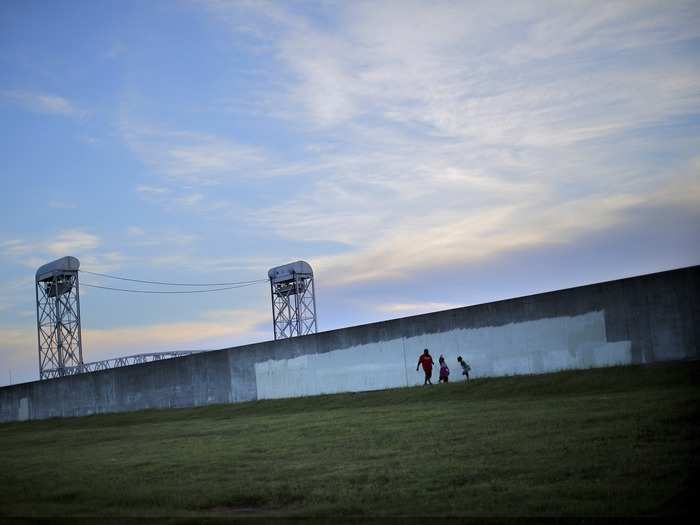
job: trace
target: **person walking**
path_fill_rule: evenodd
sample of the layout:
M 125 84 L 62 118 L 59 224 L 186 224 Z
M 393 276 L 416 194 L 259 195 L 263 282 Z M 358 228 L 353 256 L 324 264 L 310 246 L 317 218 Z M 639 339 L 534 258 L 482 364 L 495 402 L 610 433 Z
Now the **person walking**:
M 441 355 L 439 358 L 439 363 L 440 367 L 439 372 L 439 383 L 448 383 L 450 370 L 446 363 L 444 356 Z
M 415 371 L 418 371 L 420 365 L 421 367 L 422 365 L 425 376 L 424 385 L 428 384 L 432 385 L 431 379 L 432 375 L 432 370 L 434 362 L 430 354 L 428 349 L 426 348 L 423 353 L 419 357 L 417 366 Z
M 460 356 L 459 355 L 457 359 L 460 364 L 462 368 L 462 375 L 466 376 L 466 380 L 469 381 L 469 372 L 471 369 L 470 365 Z

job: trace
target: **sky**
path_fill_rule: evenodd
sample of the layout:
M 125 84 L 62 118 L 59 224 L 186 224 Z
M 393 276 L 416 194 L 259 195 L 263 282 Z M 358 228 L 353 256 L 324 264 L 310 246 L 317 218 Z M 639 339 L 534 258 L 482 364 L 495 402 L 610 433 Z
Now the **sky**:
M 268 268 L 303 258 L 314 267 L 320 331 L 700 264 L 700 3 L 692 1 L 352 1 L 62 1 L 3 0 L 0 4 L 0 160 L 3 202 L 0 212 L 0 259 L 5 283 L 0 287 L 0 385 L 39 379 L 34 274 L 40 265 L 68 254 L 79 258 L 83 270 L 145 280 L 210 283 L 265 279 Z M 273 338 L 269 287 L 264 283 L 240 289 L 192 295 L 129 294 L 80 286 L 84 361 L 148 352 L 222 348 Z M 147 286 L 81 273 L 81 283 L 143 289 Z

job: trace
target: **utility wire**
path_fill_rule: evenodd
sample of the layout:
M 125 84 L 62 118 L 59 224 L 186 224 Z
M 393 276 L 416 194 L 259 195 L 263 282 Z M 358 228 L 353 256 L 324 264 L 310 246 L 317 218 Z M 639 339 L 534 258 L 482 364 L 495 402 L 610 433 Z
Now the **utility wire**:
M 130 289 L 126 289 L 102 286 L 83 282 L 80 282 L 80 286 L 84 286 L 101 289 L 115 291 L 152 294 L 184 294 L 201 293 L 214 292 L 234 289 L 247 287 L 262 282 L 266 282 L 264 281 L 258 281 L 241 284 L 234 286 L 219 288 L 199 290 L 173 291 L 146 290 Z
M 248 281 L 217 283 L 199 283 L 195 284 L 191 283 L 179 283 L 143 280 L 116 276 L 84 270 L 79 270 L 80 272 L 102 277 L 138 283 L 163 285 L 172 286 L 188 286 L 192 287 L 209 286 L 230 286 L 254 284 L 268 281 L 270 279 L 264 279 Z

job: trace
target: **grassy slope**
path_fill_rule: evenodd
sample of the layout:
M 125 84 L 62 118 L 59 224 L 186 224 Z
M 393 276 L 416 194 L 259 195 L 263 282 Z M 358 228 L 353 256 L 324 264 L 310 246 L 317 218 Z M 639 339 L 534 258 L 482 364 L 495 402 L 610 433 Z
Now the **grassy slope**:
M 696 476 L 698 461 L 698 412 L 700 363 L 683 363 L 645 367 L 625 367 L 483 380 L 447 385 L 166 411 L 152 411 L 0 425 L 0 516 L 17 515 L 337 515 L 632 515 L 689 510 L 689 485 Z

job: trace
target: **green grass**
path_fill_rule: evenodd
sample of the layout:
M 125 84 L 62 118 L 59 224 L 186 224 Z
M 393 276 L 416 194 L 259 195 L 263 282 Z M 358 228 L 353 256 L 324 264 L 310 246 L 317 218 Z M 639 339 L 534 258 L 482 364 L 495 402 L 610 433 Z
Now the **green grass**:
M 531 376 L 486 379 L 449 385 L 162 411 L 149 411 L 0 425 L 0 516 L 298 516 L 467 515 L 490 516 L 530 515 L 621 516 L 696 512 L 699 506 L 691 500 L 690 485 L 698 480 L 698 414 L 700 363 L 678 363 L 645 367 L 623 367 Z

